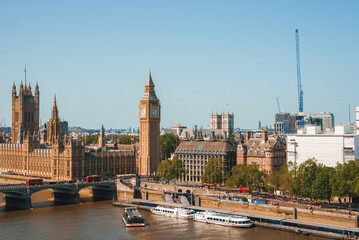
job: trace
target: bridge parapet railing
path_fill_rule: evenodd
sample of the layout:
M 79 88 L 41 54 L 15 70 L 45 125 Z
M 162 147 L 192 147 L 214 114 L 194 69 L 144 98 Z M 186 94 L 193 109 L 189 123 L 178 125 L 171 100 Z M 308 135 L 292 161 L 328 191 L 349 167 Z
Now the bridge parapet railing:
M 64 182 L 48 183 L 47 184 L 45 181 L 43 185 L 40 185 L 26 186 L 26 184 L 16 184 L 0 185 L 0 190 L 8 189 L 23 188 L 35 188 L 33 189 L 40 188 L 46 186 L 52 186 L 69 185 L 89 185 L 105 183 L 113 183 L 116 181 L 114 180 L 103 180 L 99 182 L 86 182 L 70 183 Z
M 26 185 L 24 184 L 10 184 L 8 185 L 1 185 L 0 188 L 1 190 L 8 189 L 24 188 L 26 188 Z
M 86 185 L 90 184 L 94 184 L 109 183 L 113 183 L 116 181 L 114 180 L 103 180 L 99 182 L 83 182 L 75 183 L 80 185 L 83 184 L 88 184 Z

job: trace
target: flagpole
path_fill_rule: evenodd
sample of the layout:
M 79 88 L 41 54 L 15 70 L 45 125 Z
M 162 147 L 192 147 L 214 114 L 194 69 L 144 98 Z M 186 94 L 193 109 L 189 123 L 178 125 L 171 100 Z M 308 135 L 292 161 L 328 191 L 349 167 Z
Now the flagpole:
M 26 63 L 25 66 L 25 71 L 24 69 L 25 75 L 25 87 L 26 85 Z

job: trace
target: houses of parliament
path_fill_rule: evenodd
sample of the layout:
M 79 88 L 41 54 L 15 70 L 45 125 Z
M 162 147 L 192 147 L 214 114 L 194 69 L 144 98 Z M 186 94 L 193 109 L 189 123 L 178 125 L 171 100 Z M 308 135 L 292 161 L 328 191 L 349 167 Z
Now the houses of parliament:
M 0 170 L 12 171 L 16 174 L 33 177 L 39 177 L 57 180 L 65 180 L 80 179 L 90 175 L 96 175 L 108 171 L 118 174 L 136 174 L 147 176 L 154 173 L 160 161 L 160 103 L 155 92 L 155 87 L 150 72 L 145 87 L 145 91 L 139 105 L 140 137 L 139 144 L 123 145 L 115 143 L 107 144 L 104 128 L 101 129 L 97 145 L 87 145 L 85 135 L 78 135 L 75 140 L 70 133 L 69 137 L 63 133 L 55 96 L 50 119 L 48 123 L 48 132 L 46 138 L 40 137 L 39 126 L 39 113 L 40 93 L 37 82 L 33 94 L 30 84 L 20 84 L 18 91 L 14 83 L 12 87 L 12 120 L 11 141 L 5 144 L 5 133 L 0 133 Z

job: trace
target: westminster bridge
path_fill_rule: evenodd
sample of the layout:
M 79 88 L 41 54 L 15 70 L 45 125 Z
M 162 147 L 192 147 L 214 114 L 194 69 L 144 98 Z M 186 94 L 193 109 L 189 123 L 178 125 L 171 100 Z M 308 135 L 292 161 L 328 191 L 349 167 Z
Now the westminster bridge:
M 117 199 L 117 192 L 116 183 L 111 180 L 106 181 L 96 182 L 86 183 L 88 182 L 80 183 L 69 183 L 59 182 L 55 184 L 46 184 L 45 182 L 43 186 L 27 186 L 24 184 L 2 185 L 0 187 L 0 193 L 4 194 L 6 203 L 5 208 L 22 209 L 28 209 L 32 207 L 31 200 L 32 194 L 45 190 L 51 189 L 53 193 L 54 199 L 55 204 L 76 204 L 80 202 L 79 191 L 85 188 L 91 188 L 93 193 L 93 200 L 110 200 Z

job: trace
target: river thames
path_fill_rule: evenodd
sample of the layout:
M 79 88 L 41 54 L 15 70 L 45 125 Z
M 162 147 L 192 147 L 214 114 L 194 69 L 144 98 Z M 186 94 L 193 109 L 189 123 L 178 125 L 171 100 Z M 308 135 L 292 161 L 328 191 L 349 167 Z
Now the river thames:
M 124 209 L 120 207 L 114 207 L 111 201 L 105 201 L 93 202 L 83 198 L 82 203 L 74 205 L 68 205 L 54 206 L 52 202 L 46 201 L 51 197 L 51 193 L 45 191 L 35 194 L 32 198 L 34 208 L 28 210 L 6 211 L 2 205 L 0 208 L 0 239 L 19 240 L 38 239 L 51 240 L 76 239 L 148 239 L 152 240 L 161 239 L 177 239 L 181 240 L 196 239 L 222 239 L 263 240 L 273 239 L 288 240 L 303 239 L 314 240 L 325 239 L 311 236 L 305 237 L 292 233 L 255 227 L 249 229 L 235 228 L 203 223 L 190 220 L 179 219 L 155 215 L 146 210 L 140 210 L 140 212 L 150 225 L 142 228 L 126 228 L 121 219 Z

